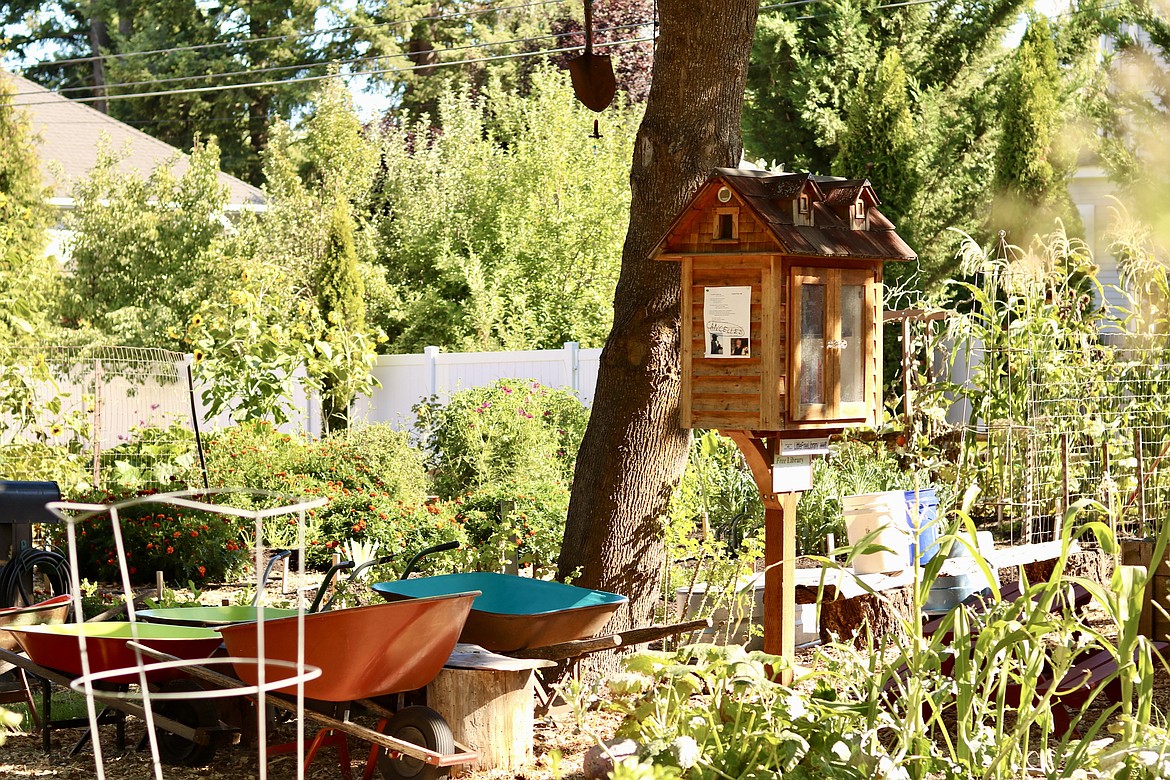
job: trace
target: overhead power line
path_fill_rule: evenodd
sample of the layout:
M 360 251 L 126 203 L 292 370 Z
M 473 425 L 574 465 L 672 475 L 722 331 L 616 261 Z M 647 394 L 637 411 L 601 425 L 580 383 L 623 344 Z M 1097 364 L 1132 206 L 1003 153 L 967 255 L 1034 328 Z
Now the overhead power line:
M 428 69 L 511 59 L 548 56 L 554 54 L 584 51 L 585 46 L 581 45 L 531 52 L 522 52 L 427 64 L 418 64 L 407 67 L 395 67 L 348 73 L 316 75 L 278 81 L 266 81 L 133 93 L 107 95 L 71 99 L 72 102 L 85 103 L 99 101 L 205 93 L 215 91 L 267 87 L 316 82 L 336 77 L 345 78 L 407 72 L 420 69 Z M 654 41 L 654 36 L 619 41 L 594 43 L 593 50 Z M 46 104 L 53 101 L 40 100 L 21 103 L 20 107 Z
M 426 50 L 396 54 L 373 55 L 335 60 L 246 69 L 232 71 L 103 84 L 100 88 L 106 90 L 117 88 L 221 79 L 233 76 L 249 76 L 270 73 L 293 71 L 324 67 L 376 62 L 394 58 L 447 53 L 481 48 L 559 39 L 581 35 L 581 31 L 566 32 L 461 46 Z M 598 29 L 594 32 L 620 31 L 653 25 L 652 20 Z M 60 88 L 54 92 L 62 95 L 75 92 L 93 92 L 94 86 Z M 16 95 L 39 94 L 31 92 L 16 93 Z
M 487 7 L 477 10 L 453 12 L 393 21 L 363 25 L 354 25 L 330 28 L 317 31 L 251 38 L 129 52 L 93 55 L 89 56 L 57 60 L 42 64 L 60 65 L 121 59 L 133 57 L 201 50 L 304 38 L 312 38 L 324 35 L 357 30 L 395 27 L 429 21 L 437 21 L 454 18 L 471 17 L 508 10 L 520 10 L 565 2 L 565 0 L 535 0 L 531 2 L 509 6 Z

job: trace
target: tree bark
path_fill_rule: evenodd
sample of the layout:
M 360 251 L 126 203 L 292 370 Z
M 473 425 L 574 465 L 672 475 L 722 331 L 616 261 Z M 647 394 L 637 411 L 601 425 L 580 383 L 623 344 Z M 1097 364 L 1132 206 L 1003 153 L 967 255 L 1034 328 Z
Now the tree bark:
M 92 15 L 89 19 L 89 37 L 92 53 L 94 58 L 92 62 L 92 72 L 94 95 L 102 99 L 94 101 L 91 105 L 97 110 L 108 115 L 108 103 L 105 90 L 106 78 L 103 55 L 107 54 L 110 44 L 107 23 L 102 19 Z
M 630 608 L 615 616 L 607 631 L 650 624 L 665 560 L 662 524 L 672 491 L 684 467 L 689 432 L 679 427 L 679 264 L 650 260 L 647 255 L 714 167 L 738 165 L 742 150 L 740 120 L 747 68 L 758 8 L 757 0 L 660 0 L 660 28 L 646 113 L 637 135 L 631 173 L 632 205 L 615 300 L 614 326 L 603 350 L 592 415 L 578 455 L 558 577 L 578 575 L 574 583 L 628 595 Z

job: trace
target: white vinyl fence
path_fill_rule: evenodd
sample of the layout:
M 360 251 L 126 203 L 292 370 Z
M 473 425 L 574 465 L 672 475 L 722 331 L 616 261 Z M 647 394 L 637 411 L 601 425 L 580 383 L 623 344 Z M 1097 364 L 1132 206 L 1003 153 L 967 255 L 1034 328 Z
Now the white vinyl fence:
M 427 347 L 422 354 L 378 356 L 374 372 L 381 385 L 371 396 L 357 398 L 350 419 L 355 422 L 385 422 L 400 430 L 410 429 L 416 420 L 412 407 L 431 396 L 444 400 L 456 391 L 490 384 L 501 378 L 532 379 L 552 388 L 572 390 L 587 407 L 592 403 L 599 365 L 601 349 L 580 349 L 576 342 L 567 342 L 562 349 L 482 353 L 444 353 L 437 347 Z M 316 399 L 309 397 L 298 387 L 295 394 L 297 413 L 288 427 L 319 435 L 321 431 L 320 406 Z M 217 427 L 231 424 L 228 417 L 209 419 L 202 408 L 204 427 Z M 196 396 L 201 395 L 197 379 Z

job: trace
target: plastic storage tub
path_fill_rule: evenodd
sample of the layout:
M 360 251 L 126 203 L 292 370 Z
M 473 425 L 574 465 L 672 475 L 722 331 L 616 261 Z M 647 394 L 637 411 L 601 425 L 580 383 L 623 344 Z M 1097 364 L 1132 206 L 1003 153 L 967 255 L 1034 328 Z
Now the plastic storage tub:
M 916 491 L 904 491 L 904 497 L 907 514 L 907 523 L 911 534 L 910 559 L 920 565 L 924 565 L 934 558 L 938 551 L 937 539 L 941 536 L 937 519 L 938 509 L 938 499 L 934 488 L 922 488 Z

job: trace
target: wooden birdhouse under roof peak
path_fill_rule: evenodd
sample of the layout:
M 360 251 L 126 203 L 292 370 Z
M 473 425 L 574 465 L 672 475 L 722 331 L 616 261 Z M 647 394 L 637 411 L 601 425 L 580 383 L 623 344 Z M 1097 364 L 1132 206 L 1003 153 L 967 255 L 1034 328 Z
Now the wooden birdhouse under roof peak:
M 682 370 L 681 423 L 685 427 L 824 434 L 855 425 L 876 425 L 881 407 L 882 264 L 889 261 L 914 261 L 916 256 L 879 209 L 880 202 L 870 181 L 717 167 L 650 253 L 653 259 L 682 262 L 681 354 Z

